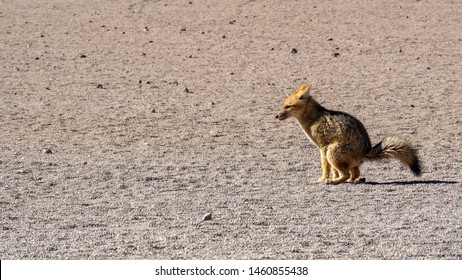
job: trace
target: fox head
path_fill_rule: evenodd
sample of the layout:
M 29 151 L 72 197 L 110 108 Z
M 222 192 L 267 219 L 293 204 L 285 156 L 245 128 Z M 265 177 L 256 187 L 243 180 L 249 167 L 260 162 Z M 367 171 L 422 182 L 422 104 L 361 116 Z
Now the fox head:
M 312 86 L 311 84 L 307 86 L 303 85 L 291 94 L 284 100 L 282 109 L 278 113 L 276 116 L 277 119 L 282 120 L 292 117 L 296 118 L 303 113 L 304 109 L 306 108 L 306 104 L 310 101 L 310 97 L 309 92 Z

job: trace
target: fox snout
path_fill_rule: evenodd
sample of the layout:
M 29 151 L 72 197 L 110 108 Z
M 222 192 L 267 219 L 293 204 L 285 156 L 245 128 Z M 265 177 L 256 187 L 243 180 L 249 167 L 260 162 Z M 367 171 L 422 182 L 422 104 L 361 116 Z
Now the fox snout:
M 288 116 L 288 114 L 284 112 L 279 112 L 275 117 L 276 119 L 281 120 L 285 120 Z

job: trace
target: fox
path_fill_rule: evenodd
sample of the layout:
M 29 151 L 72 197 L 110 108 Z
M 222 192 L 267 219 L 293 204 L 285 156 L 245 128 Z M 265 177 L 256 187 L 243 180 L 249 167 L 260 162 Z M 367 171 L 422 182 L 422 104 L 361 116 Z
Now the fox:
M 310 91 L 312 84 L 307 86 L 302 85 L 285 99 L 282 107 L 275 117 L 280 121 L 290 118 L 295 118 L 313 144 L 319 149 L 321 156 L 322 175 L 317 182 L 329 184 L 338 184 L 346 182 L 356 183 L 365 181 L 365 178 L 360 178 L 360 167 L 364 161 L 373 161 L 390 158 L 397 159 L 409 168 L 415 176 L 421 176 L 421 163 L 417 153 L 417 149 L 412 146 L 410 142 L 395 136 L 386 137 L 378 143 L 372 146 L 369 135 L 364 125 L 356 118 L 348 113 L 326 109 L 311 96 Z

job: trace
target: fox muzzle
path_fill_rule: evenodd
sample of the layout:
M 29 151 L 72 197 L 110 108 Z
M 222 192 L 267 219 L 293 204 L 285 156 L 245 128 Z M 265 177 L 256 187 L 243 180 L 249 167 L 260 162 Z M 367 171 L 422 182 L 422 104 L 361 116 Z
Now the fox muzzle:
M 282 116 L 278 114 L 274 117 L 277 119 L 280 120 L 284 120 L 288 117 L 286 116 Z

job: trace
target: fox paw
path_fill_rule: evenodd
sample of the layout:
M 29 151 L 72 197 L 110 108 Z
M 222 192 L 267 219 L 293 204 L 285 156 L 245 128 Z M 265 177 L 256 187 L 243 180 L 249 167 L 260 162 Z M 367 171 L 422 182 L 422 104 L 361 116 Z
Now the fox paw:
M 329 178 L 321 177 L 317 180 L 317 182 L 322 183 L 327 183 L 328 180 L 329 182 Z
M 347 182 L 356 184 L 359 183 L 364 183 L 366 182 L 366 178 L 362 177 L 363 178 L 349 179 L 348 178 Z
M 327 184 L 331 184 L 335 185 L 340 184 L 347 181 L 349 179 L 346 177 L 339 177 L 341 178 L 332 179 L 328 179 L 324 182 Z
M 323 183 L 330 184 L 335 184 L 333 181 L 333 179 L 327 179 L 323 181 L 325 182 Z

